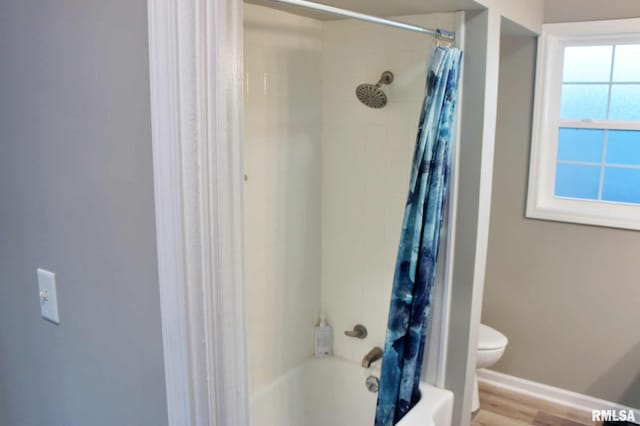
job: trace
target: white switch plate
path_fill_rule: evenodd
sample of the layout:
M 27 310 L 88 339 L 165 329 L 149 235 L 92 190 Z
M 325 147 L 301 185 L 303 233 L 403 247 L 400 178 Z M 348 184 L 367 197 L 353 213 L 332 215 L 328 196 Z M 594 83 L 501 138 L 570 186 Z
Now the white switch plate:
M 41 269 L 37 269 L 37 273 L 38 279 L 40 304 L 42 317 L 56 324 L 59 324 L 59 318 L 57 298 L 55 275 L 54 273 Z

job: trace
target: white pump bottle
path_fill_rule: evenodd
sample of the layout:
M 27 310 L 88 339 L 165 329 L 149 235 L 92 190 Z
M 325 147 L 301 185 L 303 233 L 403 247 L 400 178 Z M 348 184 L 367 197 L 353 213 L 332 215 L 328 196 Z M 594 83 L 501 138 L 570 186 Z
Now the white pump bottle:
M 332 329 L 330 325 L 326 322 L 325 316 L 321 314 L 319 323 L 314 329 L 314 354 L 316 358 L 323 358 L 328 357 L 332 355 Z

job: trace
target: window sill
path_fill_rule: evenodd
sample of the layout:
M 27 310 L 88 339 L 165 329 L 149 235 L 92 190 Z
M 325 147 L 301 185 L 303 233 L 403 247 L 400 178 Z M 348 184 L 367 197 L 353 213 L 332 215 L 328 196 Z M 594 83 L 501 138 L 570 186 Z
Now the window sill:
M 554 198 L 527 203 L 526 217 L 530 219 L 536 219 L 614 228 L 632 230 L 640 230 L 640 206 L 619 203 L 603 202 L 594 202 L 582 200 Z

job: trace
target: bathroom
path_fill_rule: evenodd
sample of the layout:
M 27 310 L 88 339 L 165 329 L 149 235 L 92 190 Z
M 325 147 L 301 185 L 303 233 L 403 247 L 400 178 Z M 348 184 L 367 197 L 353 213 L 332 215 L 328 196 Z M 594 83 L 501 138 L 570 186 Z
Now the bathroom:
M 637 426 L 640 422 L 640 104 L 640 0 L 1 0 L 0 5 L 0 349 L 0 426 Z
M 244 149 L 245 255 L 250 413 L 252 425 L 373 425 L 382 360 L 374 350 L 384 348 L 394 270 L 431 51 L 443 42 L 436 37 L 276 1 L 244 2 L 244 82 L 245 106 Z M 471 417 L 474 425 L 507 424 L 501 414 L 481 409 L 481 401 L 491 401 L 493 389 L 531 391 L 531 387 L 513 385 L 522 377 L 531 377 L 526 369 L 509 366 L 513 361 L 509 351 L 519 355 L 522 330 L 515 329 L 516 321 L 500 303 L 505 271 L 495 259 L 503 224 L 496 203 L 509 179 L 501 174 L 512 134 L 529 145 L 536 65 L 536 33 L 530 30 L 531 15 L 499 17 L 501 32 L 491 34 L 491 23 L 479 23 L 474 9 L 450 2 L 387 5 L 337 1 L 331 4 L 430 29 L 442 29 L 458 36 L 444 45 L 464 49 L 468 69 L 487 63 L 486 87 L 464 80 L 452 146 L 450 195 L 444 220 L 420 391 L 429 408 L 422 414 L 416 407 L 401 425 L 425 424 L 452 425 Z M 533 408 L 530 421 L 586 421 L 582 411 L 594 405 L 564 394 L 551 402 L 577 408 L 576 414 Z M 475 125 L 490 132 L 492 119 L 495 124 L 495 146 L 481 142 L 459 146 L 475 117 Z M 317 360 L 313 329 L 326 324 L 331 330 L 331 358 Z M 356 88 L 375 85 L 385 93 L 382 105 L 366 105 L 358 99 Z M 476 118 L 470 108 L 483 109 L 481 91 L 488 87 L 498 91 L 496 111 L 484 110 Z M 487 43 L 494 42 L 501 48 L 499 55 L 465 32 L 484 31 Z M 485 280 L 470 274 L 485 274 L 483 267 L 465 268 L 465 262 L 487 262 Z M 488 245 L 471 253 L 460 247 L 479 240 Z M 491 58 L 500 69 L 493 82 L 490 73 Z M 452 372 L 459 363 L 473 363 L 463 373 Z M 501 371 L 522 373 L 515 377 L 485 369 L 496 366 Z M 533 388 L 536 397 L 545 396 L 539 385 Z M 460 185 L 472 190 L 459 195 Z

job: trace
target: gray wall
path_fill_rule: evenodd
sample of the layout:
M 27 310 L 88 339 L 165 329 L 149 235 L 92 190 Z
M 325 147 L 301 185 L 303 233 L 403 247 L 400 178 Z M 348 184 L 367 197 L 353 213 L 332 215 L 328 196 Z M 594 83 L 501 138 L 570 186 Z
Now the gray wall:
M 637 307 L 640 296 L 640 232 L 525 219 L 524 215 L 528 172 L 536 41 L 532 38 L 503 37 L 490 240 L 484 300 L 483 321 L 505 333 L 510 340 L 506 353 L 495 369 L 512 375 L 640 408 L 640 312 Z
M 594 20 L 617 19 L 635 17 L 640 17 L 640 1 L 635 0 L 545 0 L 545 22 L 552 23 L 561 22 L 584 21 Z
M 161 426 L 167 424 L 156 263 L 150 123 L 146 6 L 145 0 L 2 0 L 0 8 L 0 308 L 0 426 L 81 426 L 122 425 Z M 40 318 L 36 273 L 37 266 L 49 269 L 57 273 L 61 326 L 55 326 Z
M 464 102 L 460 105 L 462 114 L 459 153 L 460 161 L 456 166 L 459 173 L 454 259 L 452 274 L 451 307 L 445 388 L 451 390 L 455 395 L 453 411 L 453 426 L 468 426 L 471 421 L 471 407 L 476 360 L 475 348 L 481 311 L 485 270 L 484 255 L 487 245 L 490 204 L 486 201 L 482 202 L 485 189 L 489 187 L 493 162 L 494 137 L 492 124 L 495 120 L 497 106 L 496 99 L 498 87 L 497 70 L 499 63 L 498 55 L 501 17 L 496 10 L 466 13 L 464 75 L 473 77 L 463 79 Z

